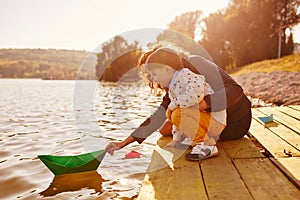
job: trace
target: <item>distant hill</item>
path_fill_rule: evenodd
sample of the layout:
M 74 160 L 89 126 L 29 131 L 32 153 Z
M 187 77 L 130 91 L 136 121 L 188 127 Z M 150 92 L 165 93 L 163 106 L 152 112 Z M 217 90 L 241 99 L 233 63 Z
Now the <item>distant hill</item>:
M 257 62 L 241 67 L 228 71 L 231 75 L 237 75 L 246 74 L 252 72 L 267 72 L 269 73 L 277 71 L 299 72 L 300 72 L 300 54 L 294 54 L 277 59 L 275 59 L 265 60 Z
M 96 55 L 92 53 L 86 51 L 68 50 L 46 49 L 0 49 L 0 77 L 7 78 L 33 78 L 56 79 L 96 79 L 95 77 Z

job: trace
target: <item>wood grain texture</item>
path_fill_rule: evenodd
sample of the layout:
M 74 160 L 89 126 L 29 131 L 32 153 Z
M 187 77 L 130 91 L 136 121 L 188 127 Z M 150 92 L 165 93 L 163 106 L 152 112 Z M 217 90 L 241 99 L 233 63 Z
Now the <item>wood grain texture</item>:
M 265 125 L 260 121 L 258 120 L 262 127 L 263 126 L 265 126 L 260 128 L 263 129 L 265 128 L 271 131 L 271 132 L 279 137 L 295 148 L 299 151 L 300 150 L 300 135 L 296 132 L 292 130 L 286 126 L 280 123 L 273 122 Z M 254 119 L 252 121 L 256 119 L 261 116 L 264 116 L 264 114 L 258 110 L 256 109 L 252 109 L 252 114 Z M 299 152 L 294 156 L 300 156 L 300 154 Z
M 280 170 L 273 165 L 269 159 L 265 158 L 261 158 L 257 159 L 236 159 L 233 161 L 246 185 L 254 199 L 300 199 L 300 192 L 284 175 Z
M 300 125 L 299 120 L 298 120 L 283 113 L 279 111 L 272 107 L 260 107 L 262 108 L 257 108 L 258 110 L 263 112 L 264 113 L 268 115 L 273 114 L 276 121 L 277 121 L 287 126 L 299 134 L 300 134 Z
M 252 199 L 251 195 L 235 167 L 232 163 L 230 158 L 229 158 L 224 150 L 221 145 L 217 145 L 219 146 L 219 156 L 205 160 L 200 163 L 200 167 L 203 174 L 205 184 L 209 199 Z
M 166 144 L 171 141 L 171 137 L 162 137 L 158 142 L 158 148 L 153 152 L 152 159 L 148 172 L 142 184 L 138 198 L 139 199 L 155 199 L 159 200 L 170 199 L 196 199 L 194 200 L 203 199 L 207 199 L 207 197 L 201 174 L 199 167 L 198 162 L 192 162 L 186 161 L 184 157 L 187 149 L 181 148 L 165 147 Z M 173 154 L 173 170 L 168 158 L 165 157 Z M 165 153 L 167 155 L 162 155 Z M 161 152 L 166 151 L 168 152 Z
M 185 161 L 185 155 L 191 149 L 180 147 L 165 147 L 171 141 L 172 137 L 161 137 L 158 141 L 147 173 L 141 187 L 138 199 L 152 200 L 172 199 L 180 200 L 191 199 L 223 199 L 221 200 L 242 199 L 289 199 L 296 200 L 300 199 L 300 152 L 299 148 L 300 138 L 298 130 L 300 130 L 299 120 L 300 106 L 291 106 L 284 108 L 281 107 L 257 108 L 252 108 L 252 122 L 249 133 L 252 136 L 261 144 L 260 148 L 264 148 L 273 156 L 269 158 L 262 154 L 257 146 L 247 137 L 236 140 L 228 141 L 218 141 L 217 146 L 220 153 L 215 157 L 198 162 Z M 258 116 L 266 116 L 274 113 L 275 122 L 265 124 L 258 120 Z
M 288 157 L 290 156 L 286 154 L 286 152 L 290 152 L 295 155 L 299 155 L 299 151 L 294 147 L 288 143 L 289 142 L 283 140 L 271 131 L 270 130 L 266 128 L 253 118 L 252 123 L 249 132 L 249 133 L 259 141 L 275 158 L 278 157 Z

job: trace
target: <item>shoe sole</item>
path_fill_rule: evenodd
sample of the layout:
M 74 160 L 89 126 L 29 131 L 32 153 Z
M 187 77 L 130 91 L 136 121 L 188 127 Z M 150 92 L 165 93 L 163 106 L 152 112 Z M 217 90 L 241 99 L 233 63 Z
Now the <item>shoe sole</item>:
M 196 159 L 192 158 L 187 158 L 187 155 L 191 154 L 190 153 L 188 154 L 186 154 L 185 158 L 187 159 L 185 160 L 192 161 L 201 161 L 209 158 L 214 157 L 218 155 L 218 152 L 214 153 L 213 153 L 209 155 L 204 157 L 205 158 L 199 159 L 201 158 L 194 158 Z

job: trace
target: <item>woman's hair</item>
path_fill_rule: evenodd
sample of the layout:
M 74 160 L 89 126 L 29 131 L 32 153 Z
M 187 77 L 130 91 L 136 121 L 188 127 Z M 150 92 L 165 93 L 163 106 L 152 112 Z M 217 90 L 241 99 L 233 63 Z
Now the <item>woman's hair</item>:
M 156 47 L 142 54 L 139 60 L 138 61 L 138 65 L 139 67 L 143 67 L 144 64 L 149 63 L 155 63 L 167 65 L 171 67 L 176 70 L 182 69 L 183 67 L 182 61 L 183 53 L 179 52 L 178 53 L 174 50 L 168 47 Z
M 144 53 L 143 53 L 138 62 L 138 65 L 141 76 L 147 80 L 148 80 L 150 88 L 154 91 L 151 92 L 157 93 L 157 90 L 162 89 L 164 89 L 158 84 L 150 81 L 149 82 L 148 75 L 146 72 L 145 68 L 145 64 L 154 63 L 165 65 L 167 65 L 176 70 L 179 70 L 183 68 L 182 57 L 183 59 L 183 54 L 179 53 L 172 49 L 167 47 L 156 47 L 152 49 Z

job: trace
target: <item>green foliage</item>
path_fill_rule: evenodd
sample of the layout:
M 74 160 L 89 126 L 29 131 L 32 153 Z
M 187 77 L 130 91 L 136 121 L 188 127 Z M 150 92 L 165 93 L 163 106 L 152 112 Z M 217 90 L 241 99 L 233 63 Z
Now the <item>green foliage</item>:
M 291 54 L 293 47 L 292 35 L 288 38 L 286 38 L 285 29 L 292 25 L 297 24 L 300 20 L 300 16 L 297 12 L 299 4 L 299 0 L 251 0 L 232 0 L 230 4 L 225 11 L 212 14 L 204 20 L 206 26 L 203 32 L 204 36 L 201 43 L 210 54 L 218 65 L 224 68 L 229 66 L 230 68 L 243 65 L 261 60 L 267 59 L 276 58 L 278 53 L 278 42 L 280 33 L 282 38 L 281 49 L 281 56 Z
M 122 77 L 128 73 L 131 73 L 128 78 L 136 80 L 138 77 L 137 71 L 130 71 L 137 66 L 138 59 L 142 53 L 138 48 L 138 42 L 135 41 L 133 44 L 129 44 L 123 37 L 118 35 L 114 37 L 114 39 L 103 44 L 102 48 L 102 52 L 98 53 L 97 56 L 96 75 L 97 73 L 98 80 L 105 81 L 111 81 L 115 82 L 120 80 Z
M 195 38 L 195 32 L 199 25 L 202 18 L 202 11 L 195 11 L 193 12 L 189 12 L 176 16 L 175 20 L 171 22 L 168 24 L 168 28 L 172 30 L 177 31 L 193 39 Z
M 80 78 L 85 79 L 94 79 L 95 73 L 95 55 L 94 58 L 94 65 L 92 62 L 88 63 L 91 67 L 87 70 L 86 67 L 84 71 L 80 69 L 82 63 L 85 59 L 89 53 L 85 51 L 65 50 L 47 49 L 0 49 L 0 73 L 2 77 L 7 78 L 35 78 L 58 79 L 76 79 L 77 75 L 80 70 Z

